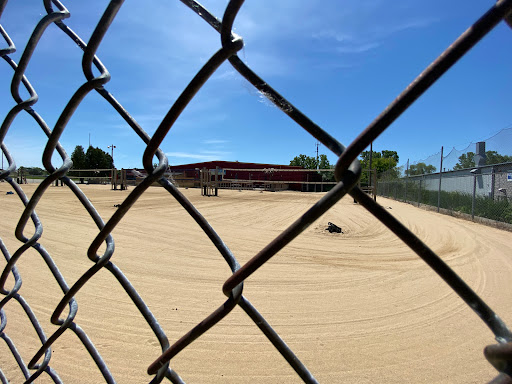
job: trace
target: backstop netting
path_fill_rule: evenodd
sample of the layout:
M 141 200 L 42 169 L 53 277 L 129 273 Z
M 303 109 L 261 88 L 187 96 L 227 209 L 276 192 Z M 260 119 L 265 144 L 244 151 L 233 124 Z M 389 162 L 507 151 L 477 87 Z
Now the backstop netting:
M 168 380 L 174 383 L 184 382 L 193 372 L 175 372 L 172 360 L 213 327 L 220 328 L 220 321 L 242 309 L 304 382 L 313 383 L 318 380 L 244 294 L 244 281 L 257 274 L 263 265 L 301 235 L 310 225 L 348 194 L 406 244 L 454 290 L 493 333 L 498 343 L 486 348 L 486 356 L 499 372 L 496 382 L 511 382 L 512 334 L 497 314 L 434 252 L 386 209 L 378 204 L 357 186 L 362 170 L 357 157 L 419 97 L 490 31 L 504 20 L 510 24 L 512 0 L 499 0 L 429 66 L 347 147 L 315 123 L 244 63 L 239 54 L 244 45 L 242 37 L 233 32 L 233 25 L 244 2 L 240 0 L 229 0 L 221 19 L 193 0 L 181 0 L 188 8 L 220 35 L 219 49 L 188 83 L 153 133 L 149 135 L 109 91 L 111 75 L 98 56 L 102 41 L 123 5 L 123 0 L 112 0 L 101 15 L 88 41 L 73 31 L 67 24 L 71 16 L 64 1 L 43 0 L 45 12 L 34 26 L 18 63 L 12 57 L 20 43 L 6 29 L 0 28 L 3 39 L 1 55 L 12 71 L 12 77 L 2 79 L 3 87 L 10 87 L 12 108 L 3 119 L 0 131 L 0 145 L 7 164 L 0 178 L 10 185 L 23 209 L 17 223 L 2 223 L 3 227 L 12 228 L 15 238 L 1 238 L 0 248 L 5 259 L 0 280 L 0 336 L 3 344 L 0 359 L 0 381 L 9 383 L 13 365 L 26 382 L 41 380 L 61 382 L 54 357 L 54 347 L 69 342 L 80 343 L 106 383 L 118 381 L 111 371 L 108 357 L 98 353 L 98 345 L 137 337 L 129 331 L 94 341 L 84 329 L 94 324 L 95 328 L 109 327 L 80 305 L 92 281 L 98 281 L 108 272 L 110 285 L 94 294 L 108 296 L 110 290 L 123 290 L 131 303 L 118 317 L 138 315 L 147 323 L 148 337 L 155 346 L 153 362 L 147 368 L 147 381 L 154 383 Z M 164 176 L 168 168 L 167 155 L 159 148 L 177 119 L 212 75 L 223 63 L 228 63 L 259 92 L 297 124 L 297 129 L 304 129 L 338 157 L 332 188 L 295 221 L 247 261 L 240 263 L 219 235 L 184 194 Z M 172 198 L 190 215 L 184 222 L 200 227 L 233 274 L 221 286 L 227 299 L 201 321 L 182 334 L 166 334 L 139 292 L 114 261 L 114 237 L 124 235 L 115 230 L 127 219 L 141 195 L 150 194 L 149 187 L 157 181 L 168 193 L 169 199 L 159 202 L 163 207 Z M 78 112 L 86 96 L 94 91 L 103 99 L 105 106 L 111 107 L 145 146 L 142 160 L 147 176 L 125 196 L 108 220 L 104 221 L 96 206 L 102 201 L 91 201 L 81 187 L 67 176 L 73 164 L 61 141 L 74 114 Z M 69 39 L 81 49 L 83 84 L 71 89 L 72 95 L 53 125 L 48 124 L 44 108 L 38 109 L 37 84 L 32 84 L 28 75 L 32 56 L 51 26 L 53 34 L 58 29 L 60 39 Z M 57 257 L 43 245 L 51 232 L 38 214 L 38 208 L 56 180 L 61 180 L 76 197 L 76 212 L 91 219 L 97 229 L 86 249 L 77 249 L 72 244 L 81 239 L 66 239 L 65 229 L 61 235 L 61 244 L 69 255 L 82 254 L 90 266 L 69 283 L 60 272 Z M 11 175 L 16 171 L 16 157 L 4 140 L 12 125 L 20 117 L 32 119 L 46 138 L 42 159 L 44 167 L 49 174 L 29 197 Z M 41 284 L 41 296 L 48 281 L 25 281 L 19 263 L 28 257 L 40 260 L 41 274 L 50 275 L 61 291 L 60 299 L 49 307 L 41 307 L 42 297 L 30 293 L 24 286 Z M 25 334 L 16 327 L 21 324 L 29 325 L 33 342 L 26 346 Z M 158 304 L 172 310 L 172 292 L 168 292 L 169 301 Z M 143 234 L 140 241 L 157 242 L 148 234 Z M 0 13 L 6 10 L 7 0 L 0 1 Z M 151 284 L 158 291 L 158 280 L 138 284 Z M 129 371 L 132 363 L 127 358 L 125 370 Z M 88 377 L 77 377 L 76 382 L 86 382 Z M 44 326 L 49 318 L 52 326 Z M 133 362 L 141 357 L 132 355 Z

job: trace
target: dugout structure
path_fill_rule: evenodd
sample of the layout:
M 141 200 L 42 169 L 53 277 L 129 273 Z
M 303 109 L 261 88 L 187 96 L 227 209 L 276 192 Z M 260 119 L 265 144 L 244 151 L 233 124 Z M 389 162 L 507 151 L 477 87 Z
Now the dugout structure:
M 246 190 L 267 191 L 272 192 L 290 190 L 305 192 L 329 192 L 337 183 L 334 179 L 334 169 L 315 169 L 317 170 L 295 168 L 297 169 L 272 167 L 264 168 L 224 168 L 208 169 L 204 167 L 200 171 L 201 188 L 203 196 L 218 196 L 218 189 Z M 371 196 L 376 201 L 377 189 L 377 182 L 376 169 L 371 170 L 363 170 L 362 173 L 366 176 L 362 182 L 361 178 L 358 183 L 362 190 Z
M 127 173 L 125 169 L 119 169 L 113 168 L 111 169 L 70 169 L 67 174 L 70 179 L 79 184 L 84 184 L 88 185 L 90 184 L 111 185 L 112 190 L 127 190 Z
M 219 182 L 220 171 L 218 167 L 214 170 L 209 170 L 206 168 L 200 169 L 200 184 L 201 192 L 202 196 L 218 196 Z
M 215 16 L 195 0 L 181 0 L 219 37 L 219 48 L 190 80 L 151 136 L 110 92 L 108 83 L 112 76 L 97 55 L 105 35 L 111 28 L 123 4 L 123 0 L 111 0 L 95 25 L 91 27 L 92 33 L 87 42 L 66 24 L 71 15 L 63 1 L 45 0 L 41 16 L 34 25 L 26 26 L 33 31 L 27 42 L 14 42 L 8 29 L 0 28 L 3 41 L 0 53 L 12 74 L 12 79 L 2 79 L 2 85 L 11 91 L 12 107 L 4 117 L 0 130 L 0 147 L 9 165 L 0 175 L 13 189 L 23 209 L 11 241 L 0 243 L 0 247 L 5 260 L 0 278 L 0 341 L 8 352 L 1 356 L 13 363 L 28 382 L 34 382 L 43 374 L 48 381 L 61 382 L 52 353 L 53 345 L 64 335 L 75 334 L 77 343 L 82 344 L 107 384 L 116 382 L 107 364 L 81 325 L 82 318 L 76 316 L 80 302 L 80 290 L 101 270 L 108 270 L 113 277 L 112 283 L 126 292 L 128 304 L 143 317 L 155 340 L 154 361 L 147 367 L 148 382 L 157 383 L 167 380 L 174 383 L 184 383 L 188 373 L 173 370 L 173 359 L 238 307 L 245 312 L 256 329 L 263 334 L 304 382 L 317 383 L 317 379 L 246 296 L 243 284 L 251 284 L 250 277 L 311 225 L 341 199 L 348 194 L 417 254 L 467 305 L 492 333 L 485 356 L 498 372 L 494 383 L 512 383 L 512 332 L 493 309 L 431 249 L 393 215 L 378 204 L 358 186 L 362 171 L 357 157 L 401 115 L 479 41 L 503 21 L 512 26 L 512 0 L 498 0 L 464 32 L 366 127 L 362 127 L 359 136 L 346 146 L 307 116 L 250 68 L 238 54 L 244 47 L 243 37 L 231 31 L 244 1 L 230 0 L 221 15 Z M 261 250 L 254 250 L 254 256 L 241 265 L 222 239 L 196 208 L 164 175 L 168 168 L 168 158 L 160 147 L 184 109 L 223 63 L 228 64 L 283 113 L 339 158 L 334 169 L 335 183 L 330 190 Z M 155 181 L 159 183 L 184 209 L 212 243 L 218 254 L 219 262 L 226 263 L 232 273 L 219 287 L 226 297 L 212 312 L 178 338 L 169 338 L 140 295 L 115 263 L 114 230 L 138 200 Z M 70 177 L 72 163 L 61 141 L 71 119 L 87 95 L 94 91 L 126 123 L 126 127 L 145 147 L 141 160 L 148 175 L 128 195 L 105 223 L 79 184 Z M 51 254 L 44 247 L 43 223 L 37 215 L 38 204 L 55 180 L 63 180 L 98 228 L 97 233 L 82 257 L 92 265 L 69 286 Z M 56 124 L 50 127 L 46 121 L 44 108 L 38 105 L 37 86 L 28 77 L 32 55 L 48 29 L 84 53 L 74 65 L 83 72 L 83 85 L 73 86 L 73 94 L 62 109 Z M 43 164 L 49 174 L 29 197 L 18 182 L 9 176 L 17 170 L 16 153 L 4 140 L 14 121 L 23 112 L 43 132 L 44 148 L 42 155 Z M 62 293 L 55 307 L 44 309 L 44 320 L 52 323 L 50 328 L 44 327 L 32 308 L 38 306 L 38 299 L 26 294 L 22 273 L 16 264 L 28 249 L 43 259 Z M 37 340 L 29 351 L 17 347 L 24 343 L 11 325 L 11 304 L 19 305 L 23 316 L 37 336 Z M 7 0 L 0 2 L 2 19 L 11 17 L 5 12 Z M 56 44 L 49 55 L 54 58 L 64 44 Z M 24 14 L 12 15 L 14 23 L 25 22 Z M 7 383 L 8 379 L 0 366 L 0 382 Z M 18 46 L 24 46 L 21 57 L 14 55 Z M 52 80 L 56 84 L 63 83 L 59 73 Z M 170 301 L 161 303 L 169 309 L 173 305 Z M 60 159 L 61 163 L 53 163 L 52 155 Z M 243 25 L 236 31 L 243 35 Z M 15 284 L 5 285 L 9 278 Z
M 242 168 L 225 168 L 220 188 L 235 189 L 261 190 L 272 191 L 293 190 L 307 192 L 325 192 L 330 190 L 336 183 L 334 180 L 334 169 L 319 169 L 315 170 L 305 169 L 292 169 L 269 167 L 260 169 Z

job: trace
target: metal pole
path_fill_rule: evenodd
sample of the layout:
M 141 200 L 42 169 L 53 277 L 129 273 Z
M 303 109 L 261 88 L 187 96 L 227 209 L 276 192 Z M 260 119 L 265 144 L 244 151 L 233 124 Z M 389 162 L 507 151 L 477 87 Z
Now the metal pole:
M 376 201 L 377 195 L 377 186 L 378 188 L 376 173 L 376 169 L 374 173 L 372 170 L 373 186 L 374 201 Z
M 424 176 L 421 176 L 423 177 L 419 180 L 418 197 L 418 207 L 420 207 L 421 195 L 422 180 Z
M 472 220 L 474 220 L 474 211 L 475 207 L 476 189 L 476 173 L 472 176 L 474 176 L 473 195 L 472 193 L 472 207 L 471 212 Z
M 204 175 L 204 167 L 203 170 L 199 170 L 200 180 L 200 186 L 201 192 L 201 196 L 204 196 L 204 190 L 203 185 L 204 185 L 203 181 Z
M 438 199 L 438 203 L 437 212 L 441 211 L 440 210 L 441 198 L 441 192 L 442 174 L 443 156 L 443 147 L 441 147 L 441 156 L 440 165 L 439 180 Z
M 116 146 L 112 144 L 111 146 L 108 146 L 108 148 L 111 148 L 112 165 L 114 168 L 114 155 L 113 157 L 114 148 L 116 148 Z
M 405 184 L 405 197 L 404 199 L 406 203 L 407 201 L 407 193 L 408 187 L 409 171 L 409 158 L 407 161 L 407 168 Z
M 316 159 L 317 164 L 316 168 L 318 171 L 319 167 L 319 147 L 320 143 L 318 141 L 316 144 Z
M 220 167 L 216 166 L 215 171 L 215 196 L 218 196 L 218 180 L 219 168 Z
M 494 201 L 495 199 L 495 188 L 496 180 L 495 167 L 492 168 L 491 185 L 491 200 Z

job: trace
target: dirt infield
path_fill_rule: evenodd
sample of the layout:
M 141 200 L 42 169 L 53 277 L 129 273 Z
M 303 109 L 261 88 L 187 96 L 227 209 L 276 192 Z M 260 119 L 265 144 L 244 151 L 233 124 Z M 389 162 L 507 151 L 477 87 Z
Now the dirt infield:
M 345 198 L 245 282 L 244 294 L 281 336 L 321 383 L 386 383 L 409 382 L 442 383 L 485 383 L 497 373 L 483 357 L 482 348 L 494 342 L 492 333 L 434 272 L 387 229 L 350 198 Z M 128 277 L 158 320 L 172 343 L 223 303 L 222 284 L 230 274 L 229 268 L 205 235 L 163 188 L 152 187 L 134 206 L 113 233 L 116 248 L 112 260 Z M 512 324 L 512 259 L 510 255 L 511 233 L 418 209 L 392 200 L 377 199 L 439 254 L 508 324 Z M 231 314 L 172 360 L 171 365 L 185 381 L 192 383 L 298 383 L 300 379 L 242 310 L 237 307 Z M 99 272 L 77 295 L 78 313 L 75 321 L 87 332 L 119 383 L 150 382 L 145 370 L 161 353 L 157 340 L 143 318 L 113 276 L 107 270 Z M 242 265 L 319 199 L 321 194 L 289 192 L 220 191 L 220 197 L 201 197 L 198 189 L 181 190 L 211 223 Z M 40 243 L 49 251 L 70 286 L 92 265 L 85 253 L 98 230 L 68 187 L 50 187 L 36 209 L 44 228 Z M 48 336 L 58 328 L 50 323 L 50 316 L 63 294 L 38 253 L 30 249 L 17 262 L 23 282 L 20 293 L 33 309 Z M 66 383 L 103 382 L 102 376 L 83 346 L 72 332 L 67 331 L 53 346 L 51 365 Z M 6 330 L 27 363 L 40 344 L 26 316 L 18 304 L 11 301 L 5 307 L 8 322 Z M 22 244 L 12 235 L 23 208 L 16 195 L 5 195 L 12 188 L 6 183 L 0 183 L 0 236 L 12 255 Z M 111 191 L 107 186 L 83 186 L 84 191 L 106 221 L 130 191 Z M 0 368 L 13 383 L 23 382 L 22 376 L 4 342 L 0 340 Z M 344 234 L 326 232 L 328 221 L 340 226 Z M 25 185 L 24 190 L 30 195 L 37 185 Z M 31 237 L 33 228 L 28 227 L 24 234 Z M 50 382 L 47 376 L 37 382 Z

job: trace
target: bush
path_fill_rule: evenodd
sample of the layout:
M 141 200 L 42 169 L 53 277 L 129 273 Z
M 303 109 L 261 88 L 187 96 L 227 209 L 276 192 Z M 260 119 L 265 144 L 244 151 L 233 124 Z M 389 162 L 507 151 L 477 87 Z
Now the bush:
M 411 183 L 406 184 L 403 180 L 397 180 L 386 182 L 379 182 L 378 189 L 378 195 L 416 204 L 419 203 L 432 206 L 437 207 L 438 203 L 438 191 L 426 190 L 420 190 L 417 183 Z M 482 196 L 475 196 L 474 215 L 478 217 L 485 218 L 501 222 L 512 224 L 512 204 L 507 200 L 502 200 L 498 201 Z M 467 214 L 472 214 L 472 195 L 466 193 L 441 191 L 441 201 L 440 208 Z

